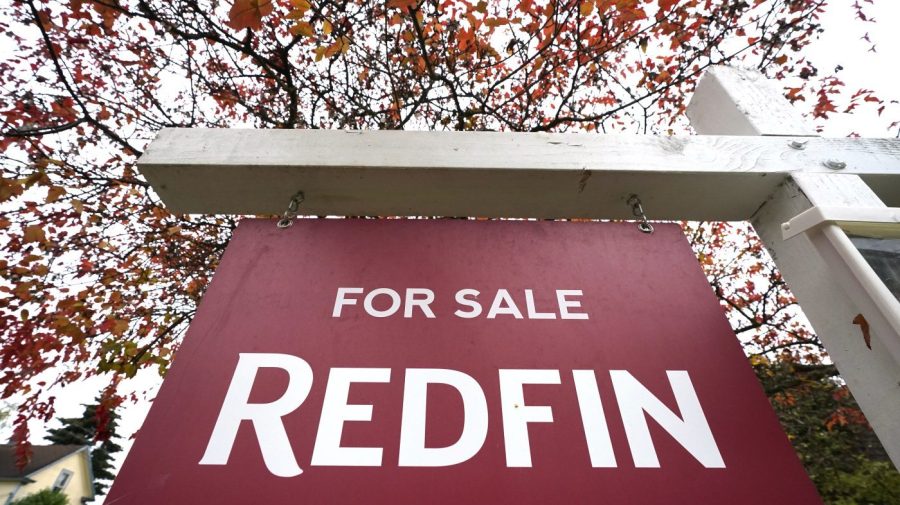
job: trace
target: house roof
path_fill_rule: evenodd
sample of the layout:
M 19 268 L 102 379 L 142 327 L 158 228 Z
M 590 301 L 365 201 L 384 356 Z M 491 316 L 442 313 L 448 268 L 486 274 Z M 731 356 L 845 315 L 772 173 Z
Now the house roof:
M 19 480 L 65 457 L 87 448 L 87 446 L 79 445 L 45 445 L 43 446 L 33 445 L 32 448 L 33 453 L 30 461 L 21 472 L 16 466 L 16 454 L 14 445 L 0 445 L 0 480 Z

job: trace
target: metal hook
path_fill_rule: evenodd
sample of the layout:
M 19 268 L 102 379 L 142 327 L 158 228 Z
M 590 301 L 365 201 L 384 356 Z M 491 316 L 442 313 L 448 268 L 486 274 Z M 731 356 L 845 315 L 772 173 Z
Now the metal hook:
M 281 229 L 292 227 L 294 218 L 297 216 L 300 204 L 303 202 L 305 197 L 303 191 L 298 191 L 291 199 L 286 210 L 281 219 L 277 222 L 276 226 Z
M 634 216 L 639 218 L 638 228 L 641 232 L 651 234 L 654 230 L 653 226 L 649 222 L 643 209 L 641 199 L 635 194 L 631 194 L 627 200 L 627 204 L 632 207 L 632 212 Z

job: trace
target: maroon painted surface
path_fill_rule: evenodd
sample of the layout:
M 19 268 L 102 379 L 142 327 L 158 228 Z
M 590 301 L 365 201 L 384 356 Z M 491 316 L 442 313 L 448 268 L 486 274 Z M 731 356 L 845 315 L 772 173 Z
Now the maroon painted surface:
M 419 504 L 572 504 L 821 503 L 775 417 L 680 230 L 675 225 L 658 225 L 653 235 L 640 234 L 634 224 L 584 223 L 363 220 L 299 220 L 291 229 L 277 230 L 272 221 L 247 220 L 237 230 L 169 374 L 106 502 L 161 505 L 210 503 Z M 301 408 L 283 419 L 302 474 L 288 479 L 272 476 L 264 464 L 251 423 L 243 422 L 227 466 L 199 466 L 240 352 L 290 353 L 309 361 L 314 373 L 313 389 Z M 476 377 L 488 398 L 489 432 L 481 451 L 469 461 L 445 468 L 397 468 L 404 368 L 451 368 Z M 634 468 L 608 371 L 627 370 L 677 413 L 665 370 L 687 370 L 727 468 L 707 470 L 650 418 L 648 422 L 662 468 Z M 342 446 L 384 447 L 382 467 L 313 467 L 310 462 L 329 367 L 392 367 L 390 384 L 353 384 L 348 402 L 374 405 L 372 422 L 346 422 Z M 552 406 L 554 422 L 529 425 L 533 468 L 506 468 L 497 372 L 501 368 L 559 368 L 562 384 L 525 386 L 528 404 Z M 453 318 L 455 292 L 466 287 L 480 290 L 485 312 L 497 288 L 508 288 L 521 308 L 525 306 L 523 288 L 535 289 L 538 309 L 554 306 L 554 289 L 582 289 L 586 320 L 470 319 Z M 331 318 L 336 290 L 340 286 L 434 289 L 436 319 L 367 316 L 360 305 L 344 308 L 344 318 Z M 595 369 L 619 467 L 592 469 L 576 400 L 571 369 Z M 455 442 L 462 428 L 461 400 L 447 387 L 429 387 L 428 446 Z M 286 374 L 267 369 L 259 374 L 250 400 L 272 401 L 284 391 Z

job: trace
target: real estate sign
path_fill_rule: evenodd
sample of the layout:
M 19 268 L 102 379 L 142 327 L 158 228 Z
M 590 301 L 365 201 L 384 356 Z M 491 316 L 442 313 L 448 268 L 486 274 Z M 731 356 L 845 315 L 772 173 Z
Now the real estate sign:
M 628 223 L 507 222 L 406 220 L 300 220 L 289 229 L 277 229 L 271 220 L 246 220 L 240 225 L 106 503 L 186 504 L 207 503 L 447 504 L 820 503 L 816 493 L 784 435 L 684 236 L 676 225 L 660 225 L 649 235 Z

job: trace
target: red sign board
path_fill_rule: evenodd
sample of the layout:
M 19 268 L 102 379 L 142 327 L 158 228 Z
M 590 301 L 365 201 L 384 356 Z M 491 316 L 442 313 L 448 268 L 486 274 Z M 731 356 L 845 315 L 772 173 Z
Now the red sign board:
M 272 221 L 250 220 L 240 224 L 159 394 L 106 503 L 153 504 L 242 503 L 391 504 L 462 504 L 821 503 L 778 423 L 680 229 L 674 225 L 658 225 L 654 234 L 642 234 L 633 224 L 597 223 L 367 220 L 299 220 L 291 229 L 277 229 Z

